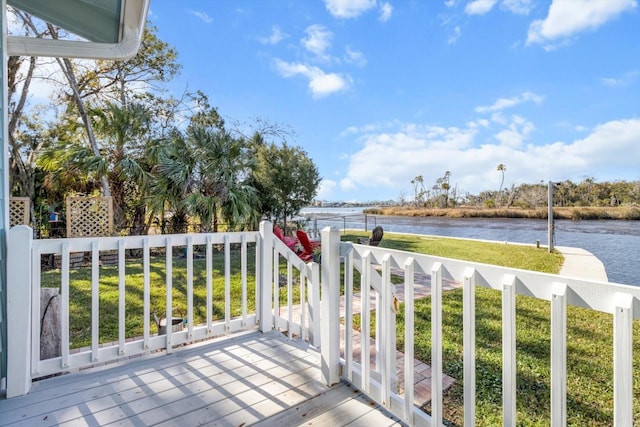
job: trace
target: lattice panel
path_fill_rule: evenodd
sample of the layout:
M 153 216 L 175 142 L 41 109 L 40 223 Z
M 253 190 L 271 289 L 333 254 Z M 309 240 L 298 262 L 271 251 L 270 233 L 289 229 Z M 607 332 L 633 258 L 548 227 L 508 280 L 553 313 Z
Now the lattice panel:
M 113 210 L 111 197 L 67 197 L 66 202 L 67 237 L 92 237 L 111 236 L 113 232 Z
M 29 215 L 30 205 L 30 198 L 26 197 L 11 197 L 9 206 L 10 214 L 10 227 L 18 225 L 29 225 L 29 221 L 30 213 Z

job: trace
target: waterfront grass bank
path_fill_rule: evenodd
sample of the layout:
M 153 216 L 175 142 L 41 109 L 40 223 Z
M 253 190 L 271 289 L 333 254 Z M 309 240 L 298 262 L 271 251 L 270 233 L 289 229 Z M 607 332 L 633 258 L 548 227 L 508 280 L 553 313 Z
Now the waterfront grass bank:
M 485 208 L 467 207 L 445 208 L 427 208 L 411 206 L 395 206 L 389 207 L 368 208 L 363 211 L 367 214 L 388 215 L 419 217 L 480 218 L 512 218 L 535 219 L 548 219 L 548 207 L 527 209 L 523 208 Z M 553 207 L 554 218 L 558 219 L 579 220 L 640 220 L 640 208 L 636 207 Z

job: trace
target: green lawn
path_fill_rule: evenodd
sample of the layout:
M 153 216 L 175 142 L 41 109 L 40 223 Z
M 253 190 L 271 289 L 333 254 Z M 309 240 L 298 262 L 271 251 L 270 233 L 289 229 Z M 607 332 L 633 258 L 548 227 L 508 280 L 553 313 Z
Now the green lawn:
M 70 270 L 69 301 L 69 321 L 71 348 L 79 348 L 91 345 L 91 270 L 89 266 Z M 100 344 L 118 340 L 118 296 L 119 280 L 117 266 L 100 266 L 99 273 L 99 330 Z M 125 334 L 127 338 L 142 336 L 144 324 L 143 289 L 143 269 L 141 257 L 132 257 L 127 259 L 125 281 Z M 166 304 L 166 271 L 164 254 L 150 257 L 150 311 L 160 317 L 164 316 Z M 204 248 L 196 248 L 200 255 L 193 263 L 193 291 L 194 325 L 206 323 L 206 264 L 203 256 Z M 174 314 L 183 318 L 187 312 L 187 264 L 185 258 L 174 257 L 172 268 L 172 295 Z M 214 321 L 224 319 L 224 253 L 220 250 L 213 250 L 213 293 L 212 308 Z M 230 285 L 231 303 L 231 317 L 241 316 L 242 279 L 241 274 L 240 249 L 232 245 L 230 261 L 231 275 Z M 255 313 L 255 245 L 249 245 L 247 251 L 247 313 Z M 60 287 L 61 273 L 58 269 L 42 272 L 42 287 Z M 281 276 L 279 292 L 279 299 L 281 306 L 287 304 L 286 271 L 286 261 L 281 259 L 280 268 Z M 299 286 L 293 286 L 292 303 L 298 305 L 300 297 Z M 299 282 L 299 273 L 294 268 L 293 273 L 294 284 Z M 151 320 L 151 333 L 157 333 L 156 323 Z
M 88 346 L 91 342 L 91 268 L 87 266 L 71 270 L 69 299 L 70 307 L 70 339 L 72 348 Z M 99 319 L 100 343 L 118 340 L 118 290 L 119 282 L 117 266 L 101 266 L 99 272 L 100 276 Z M 141 258 L 129 258 L 126 265 L 125 288 L 125 300 L 126 312 L 125 321 L 126 337 L 143 336 L 143 270 Z M 166 279 L 165 256 L 151 256 L 150 269 L 150 293 L 151 313 L 156 312 L 159 318 L 164 316 L 166 304 Z M 206 320 L 206 267 L 204 258 L 194 259 L 193 268 L 194 272 L 193 289 L 194 324 L 203 324 Z M 187 299 L 186 258 L 174 258 L 172 269 L 172 294 L 174 315 L 186 315 Z M 213 319 L 224 319 L 224 256 L 222 251 L 214 251 L 213 264 Z M 231 317 L 241 315 L 241 297 L 242 293 L 239 248 L 231 258 Z M 255 312 L 255 253 L 252 247 L 248 249 L 247 306 L 248 313 Z M 60 287 L 60 270 L 49 270 L 42 273 L 42 287 Z M 155 333 L 157 329 L 152 319 L 151 333 Z
M 611 426 L 613 422 L 613 372 L 612 315 L 569 306 L 567 316 L 567 424 L 578 426 Z M 525 296 L 517 296 L 517 417 L 519 426 L 548 426 L 550 422 L 550 314 L 549 303 Z M 477 400 L 476 410 L 477 426 L 489 426 L 502 425 L 502 407 L 501 292 L 476 287 L 476 345 Z M 552 273 L 559 272 L 563 256 L 532 247 L 436 238 L 408 236 L 386 233 L 380 246 L 447 257 Z M 462 290 L 446 291 L 443 297 L 444 372 L 457 380 L 452 388 L 445 392 L 443 408 L 448 425 L 463 425 Z M 431 356 L 430 297 L 415 303 L 415 357 L 429 363 Z M 637 424 L 640 420 L 640 322 L 634 321 L 634 411 Z M 401 351 L 404 344 L 404 320 L 402 309 L 398 318 L 398 346 Z M 348 233 L 343 238 L 352 241 L 366 233 Z

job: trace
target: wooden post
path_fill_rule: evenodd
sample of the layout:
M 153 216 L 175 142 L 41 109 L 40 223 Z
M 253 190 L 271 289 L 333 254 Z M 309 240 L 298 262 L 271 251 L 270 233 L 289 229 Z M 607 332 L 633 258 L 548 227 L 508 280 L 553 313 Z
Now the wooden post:
M 7 241 L 7 376 L 6 398 L 10 398 L 27 394 L 31 386 L 31 335 L 32 331 L 31 316 L 31 262 L 32 232 L 31 228 L 25 225 L 18 225 L 9 231 Z
M 259 329 L 262 333 L 271 331 L 273 321 L 271 308 L 272 288 L 273 249 L 273 225 L 267 221 L 260 222 L 259 232 L 261 237 L 260 248 L 260 265 L 259 272 L 260 276 L 258 281 L 259 287 L 259 306 L 257 310 L 260 316 Z
M 339 230 L 334 227 L 327 227 L 322 230 L 321 287 L 320 315 L 321 331 L 321 372 L 324 383 L 329 386 L 335 384 L 339 381 L 340 331 L 339 314 L 340 264 L 340 237 Z

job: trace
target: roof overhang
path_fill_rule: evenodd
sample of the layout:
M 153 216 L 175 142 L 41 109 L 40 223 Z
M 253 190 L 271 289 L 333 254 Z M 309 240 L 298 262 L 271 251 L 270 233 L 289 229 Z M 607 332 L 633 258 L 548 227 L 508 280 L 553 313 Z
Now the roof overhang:
M 71 57 L 75 58 L 98 59 L 125 60 L 134 56 L 139 48 L 146 20 L 150 0 L 7 0 L 8 4 L 84 38 L 89 41 L 62 40 L 14 36 L 7 36 L 7 55 L 14 56 Z

